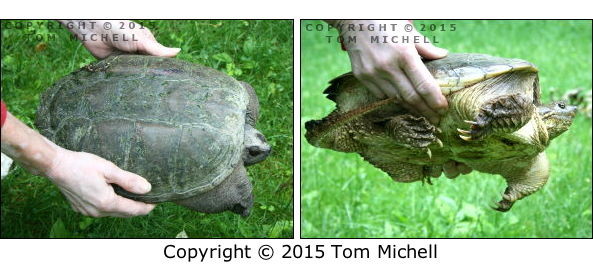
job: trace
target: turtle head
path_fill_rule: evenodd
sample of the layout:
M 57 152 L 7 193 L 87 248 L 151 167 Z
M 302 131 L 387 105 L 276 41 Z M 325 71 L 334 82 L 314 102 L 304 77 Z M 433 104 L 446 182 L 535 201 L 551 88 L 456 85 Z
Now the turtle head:
M 549 138 L 552 139 L 556 137 L 566 131 L 570 126 L 576 114 L 577 107 L 569 105 L 564 101 L 555 101 L 549 104 L 538 106 L 538 112 L 546 127 L 548 132 Z
M 243 161 L 245 166 L 253 165 L 262 161 L 266 159 L 271 152 L 271 148 L 267 141 L 262 133 L 247 123 L 245 126 L 244 146 L 245 145 L 243 153 Z
M 257 122 L 259 118 L 259 102 L 254 90 L 247 82 L 240 82 L 248 93 L 249 101 L 246 110 L 246 121 L 244 129 L 245 136 L 244 137 L 244 142 L 243 161 L 245 166 L 256 164 L 266 159 L 271 152 L 271 148 L 263 134 L 255 128 Z

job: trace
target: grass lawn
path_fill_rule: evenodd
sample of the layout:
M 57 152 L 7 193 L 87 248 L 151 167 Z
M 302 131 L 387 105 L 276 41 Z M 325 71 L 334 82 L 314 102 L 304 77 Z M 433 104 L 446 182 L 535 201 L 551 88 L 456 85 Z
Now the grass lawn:
M 261 116 L 257 127 L 262 131 L 273 148 L 273 152 L 266 161 L 247 169 L 254 186 L 255 203 L 251 215 L 245 219 L 233 213 L 211 214 L 201 214 L 171 203 L 160 204 L 147 216 L 126 219 L 118 218 L 89 218 L 74 212 L 58 190 L 49 180 L 31 175 L 17 165 L 2 182 L 1 193 L 1 236 L 5 238 L 20 238 L 75 237 L 98 238 L 126 237 L 171 238 L 184 230 L 190 238 L 233 238 L 252 237 L 289 238 L 293 236 L 293 132 L 292 128 L 293 94 L 293 29 L 291 20 L 275 21 L 214 21 L 141 21 L 152 30 L 157 40 L 165 46 L 178 47 L 183 49 L 177 58 L 216 68 L 251 84 L 258 94 L 261 106 Z M 79 42 L 70 38 L 69 32 L 56 26 L 36 25 L 48 21 L 33 21 L 34 26 L 23 29 L 10 28 L 2 21 L 2 97 L 12 114 L 32 127 L 41 93 L 63 76 L 95 60 Z
M 373 237 L 419 238 L 424 237 L 491 238 L 504 237 L 537 238 L 592 238 L 591 119 L 578 115 L 571 129 L 553 141 L 547 151 L 551 166 L 551 176 L 544 189 L 515 204 L 509 213 L 498 213 L 487 206 L 498 200 L 505 187 L 503 177 L 475 172 L 450 180 L 443 176 L 433 181 L 433 185 L 414 183 L 407 184 L 394 182 L 382 171 L 373 167 L 356 154 L 341 153 L 311 146 L 304 137 L 304 123 L 309 120 L 322 118 L 334 109 L 334 103 L 323 96 L 322 92 L 331 78 L 351 70 L 348 56 L 335 41 L 328 44 L 326 35 L 336 36 L 337 31 L 305 31 L 306 23 L 322 23 L 305 21 L 301 25 L 301 170 L 302 174 L 301 191 L 301 236 L 342 238 Z M 456 31 L 421 32 L 425 35 L 435 36 L 440 46 L 455 52 L 470 52 L 491 54 L 496 56 L 521 58 L 532 62 L 539 67 L 542 93 L 545 102 L 560 98 L 565 91 L 576 88 L 591 89 L 592 66 L 591 21 L 415 21 L 416 28 L 428 23 L 443 24 L 456 24 Z

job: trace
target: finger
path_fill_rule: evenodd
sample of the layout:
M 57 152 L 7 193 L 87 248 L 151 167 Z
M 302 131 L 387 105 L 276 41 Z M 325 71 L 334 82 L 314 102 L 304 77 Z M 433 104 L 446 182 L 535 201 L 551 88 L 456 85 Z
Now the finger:
M 371 81 L 367 80 L 359 80 L 369 91 L 379 99 L 384 99 L 387 97 L 380 88 Z
M 126 213 L 118 212 L 117 210 L 115 211 L 107 211 L 103 212 L 105 216 L 113 217 L 126 218 L 132 217 L 134 216 L 128 213 Z
M 408 79 L 403 73 L 398 71 L 398 72 L 393 73 L 394 75 L 395 84 L 399 91 L 401 99 L 406 103 L 417 110 L 422 115 L 428 118 L 430 122 L 434 124 L 438 124 L 439 120 L 439 114 L 438 114 L 430 108 L 415 90 L 412 85 Z
M 162 45 L 155 40 L 147 40 L 139 50 L 142 53 L 155 56 L 166 57 L 173 57 L 177 55 L 180 51 L 182 49 L 178 48 L 172 48 L 166 47 Z
M 92 217 L 92 215 L 87 211 L 83 208 L 81 208 L 79 213 L 83 215 L 88 217 Z
M 97 218 L 105 216 L 104 215 L 102 211 L 101 211 L 96 207 L 92 205 L 87 205 L 85 206 L 80 208 L 82 214 L 86 216 Z
M 395 93 L 396 94 L 388 97 L 391 97 L 396 98 L 396 102 L 407 111 L 413 114 L 420 115 L 422 114 L 415 108 L 402 99 L 401 94 L 396 84 L 398 82 L 394 82 L 394 75 L 393 75 L 389 73 L 383 73 L 382 78 L 378 78 L 376 79 L 381 79 L 381 82 L 389 84 L 392 89 Z
M 99 218 L 108 216 L 106 212 L 100 211 L 98 209 L 92 208 L 93 209 L 88 209 L 86 210 L 88 214 L 87 216 L 95 218 Z
M 446 113 L 448 104 L 446 99 L 442 93 L 438 84 L 421 60 L 420 56 L 416 55 L 410 55 L 405 58 L 402 67 L 413 87 L 430 109 L 442 115 Z
M 119 196 L 116 196 L 112 202 L 110 207 L 106 210 L 108 215 L 117 215 L 129 217 L 132 216 L 145 215 L 152 211 L 156 205 L 152 204 L 148 204 L 143 202 L 136 201 Z
M 380 90 L 386 97 L 394 97 L 399 98 L 398 93 L 398 91 L 390 81 L 383 79 L 379 77 L 374 77 L 372 81 Z
M 473 169 L 466 165 L 467 164 L 457 162 L 456 165 L 457 170 L 462 174 L 467 174 L 471 172 L 472 170 Z
M 153 206 L 153 209 L 150 209 L 147 213 L 139 214 L 134 214 L 118 212 L 106 212 L 106 216 L 124 218 L 128 218 L 145 215 L 147 214 L 155 208 Z M 148 205 L 152 205 L 154 204 L 150 204 Z M 157 205 L 153 205 L 155 206 Z
M 422 43 L 418 43 L 415 45 L 419 55 L 427 59 L 437 59 L 445 57 L 448 53 L 448 50 L 434 46 L 430 41 L 428 41 L 428 38 L 425 38 L 428 42 L 423 41 L 422 39 Z M 417 36 L 422 36 L 420 33 L 416 32 Z
M 70 200 L 70 204 L 73 210 L 78 213 L 83 214 L 84 214 L 83 208 L 79 205 L 71 201 Z
M 82 208 L 77 205 L 76 205 L 72 203 L 69 204 L 71 204 L 71 208 L 72 208 L 74 212 L 81 214 L 86 215 L 82 209 Z
M 133 193 L 141 194 L 148 193 L 151 189 L 151 185 L 147 180 L 140 176 L 130 172 L 123 170 L 119 168 L 113 164 L 110 165 L 105 172 L 104 176 L 108 183 L 112 183 L 118 185 L 124 189 Z
M 148 27 L 142 26 L 142 29 L 140 29 L 146 38 L 152 40 L 152 41 L 156 41 L 156 39 L 152 33 L 152 32 Z
M 453 179 L 459 175 L 459 172 L 456 167 L 454 161 L 449 161 L 444 164 L 443 165 L 443 170 L 447 178 Z
M 134 216 L 132 216 L 127 214 L 123 214 L 115 212 L 108 212 L 107 211 L 106 216 L 112 217 L 125 218 L 129 218 Z

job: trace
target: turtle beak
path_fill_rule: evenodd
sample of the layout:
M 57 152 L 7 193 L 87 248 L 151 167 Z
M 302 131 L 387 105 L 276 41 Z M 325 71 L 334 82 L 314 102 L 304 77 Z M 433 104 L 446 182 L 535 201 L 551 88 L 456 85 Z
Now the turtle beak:
M 568 106 L 568 113 L 570 117 L 574 118 L 576 116 L 577 110 L 577 106 Z
M 271 151 L 271 147 L 266 142 L 265 145 L 255 145 L 246 147 L 246 148 L 248 155 L 246 159 L 244 159 L 244 163 L 246 167 L 247 166 L 255 164 L 260 162 L 266 159 L 269 155 Z M 265 142 L 265 137 L 264 140 Z

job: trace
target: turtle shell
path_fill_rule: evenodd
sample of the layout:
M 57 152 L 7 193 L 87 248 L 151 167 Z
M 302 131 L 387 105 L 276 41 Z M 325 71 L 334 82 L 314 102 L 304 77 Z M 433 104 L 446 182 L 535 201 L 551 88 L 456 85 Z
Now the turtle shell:
M 227 75 L 207 67 L 175 59 L 136 55 L 118 55 L 88 65 L 58 81 L 42 95 L 36 121 L 37 127 L 43 135 L 62 147 L 72 150 L 93 153 L 113 162 L 122 169 L 141 175 L 153 184 L 151 192 L 143 195 L 133 194 L 116 187 L 117 192 L 127 197 L 148 202 L 160 202 L 181 199 L 211 190 L 225 179 L 240 161 L 243 148 L 245 115 L 248 98 L 248 93 L 241 83 Z
M 538 70 L 535 65 L 527 61 L 519 59 L 513 59 L 497 57 L 485 54 L 461 53 L 453 53 L 442 59 L 434 60 L 425 62 L 426 67 L 436 80 L 440 87 L 444 95 L 460 90 L 485 80 L 491 78 L 510 72 L 517 71 L 537 72 Z

